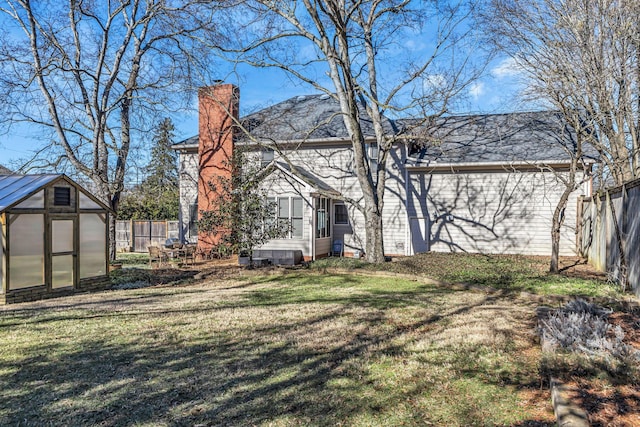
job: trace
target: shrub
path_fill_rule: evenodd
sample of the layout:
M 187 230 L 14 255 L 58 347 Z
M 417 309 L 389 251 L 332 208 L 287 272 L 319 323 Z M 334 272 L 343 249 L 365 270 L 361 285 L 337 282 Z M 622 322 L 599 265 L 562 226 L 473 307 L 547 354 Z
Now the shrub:
M 603 359 L 612 371 L 618 371 L 623 367 L 632 366 L 640 361 L 640 352 L 623 342 L 624 333 L 619 326 L 613 327 L 607 320 L 611 311 L 602 307 L 578 299 L 570 302 L 564 307 L 550 314 L 546 320 L 541 321 L 541 334 L 543 339 L 554 347 Z

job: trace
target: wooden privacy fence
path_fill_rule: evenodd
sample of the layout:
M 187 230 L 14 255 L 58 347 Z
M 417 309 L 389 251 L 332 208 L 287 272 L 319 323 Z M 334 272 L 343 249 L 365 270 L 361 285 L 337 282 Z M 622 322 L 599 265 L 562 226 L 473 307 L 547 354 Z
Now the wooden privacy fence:
M 163 245 L 168 238 L 179 239 L 179 221 L 151 220 L 121 220 L 116 222 L 116 246 L 118 251 L 127 252 L 148 252 L 148 246 Z
M 587 258 L 590 264 L 600 271 L 607 272 L 610 278 L 632 290 L 636 295 L 640 296 L 640 178 L 617 187 L 599 193 L 590 198 L 583 198 L 580 223 L 579 247 L 582 255 Z

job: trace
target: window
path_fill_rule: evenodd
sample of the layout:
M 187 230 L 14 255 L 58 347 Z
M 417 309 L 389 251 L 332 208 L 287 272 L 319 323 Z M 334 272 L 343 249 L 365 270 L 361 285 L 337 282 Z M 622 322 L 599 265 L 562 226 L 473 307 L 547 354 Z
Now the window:
M 334 207 L 335 215 L 334 220 L 334 224 L 348 224 L 348 212 L 345 204 L 336 204 Z
M 198 205 L 196 199 L 196 203 L 189 205 L 189 210 L 188 233 L 188 238 L 197 237 L 198 232 L 197 229 L 197 223 Z
M 263 149 L 261 153 L 261 166 L 264 167 L 268 166 L 274 159 L 274 153 L 273 149 L 267 148 L 263 148 Z
M 71 206 L 71 189 L 68 187 L 54 187 L 54 206 Z
M 329 210 L 330 202 L 328 198 L 316 198 L 316 238 L 325 238 L 330 237 L 330 221 Z
M 276 215 L 277 221 L 290 226 L 290 231 L 287 238 L 303 238 L 303 199 L 300 197 L 290 197 L 273 198 L 271 197 L 266 199 L 269 204 L 275 204 L 276 208 Z
M 292 211 L 291 215 L 292 235 L 293 238 L 303 238 L 303 203 L 302 198 L 297 197 L 292 199 Z
M 286 225 L 289 221 L 290 217 L 289 206 L 289 198 L 278 198 L 278 213 L 277 217 L 278 219 L 278 223 L 282 225 Z
M 366 150 L 369 163 L 372 174 L 373 174 L 377 173 L 378 167 L 378 148 L 376 143 L 371 143 L 373 144 L 366 144 Z

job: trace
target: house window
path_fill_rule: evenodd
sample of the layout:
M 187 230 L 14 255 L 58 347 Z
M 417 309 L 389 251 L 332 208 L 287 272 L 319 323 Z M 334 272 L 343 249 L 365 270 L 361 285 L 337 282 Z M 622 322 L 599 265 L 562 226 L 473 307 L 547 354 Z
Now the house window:
M 268 197 L 267 202 L 276 206 L 276 218 L 279 223 L 289 226 L 290 231 L 286 238 L 303 238 L 303 199 L 299 197 L 288 197 L 276 198 Z
M 292 210 L 291 214 L 292 236 L 294 238 L 303 238 L 303 203 L 302 198 L 297 197 L 292 199 Z
M 366 144 L 366 150 L 369 163 L 372 174 L 373 174 L 377 173 L 378 167 L 378 148 L 376 143 L 371 143 L 373 144 Z
M 263 148 L 261 152 L 261 166 L 264 167 L 268 166 L 274 159 L 274 153 L 273 149 L 267 148 Z
M 316 198 L 316 238 L 325 238 L 330 237 L 330 221 L 329 210 L 330 202 L 328 198 Z
M 54 206 L 71 206 L 71 189 L 68 187 L 54 187 Z
M 189 205 L 189 216 L 188 229 L 189 237 L 197 237 L 198 232 L 197 229 L 197 222 L 198 206 L 197 202 Z
M 278 223 L 282 226 L 288 224 L 290 219 L 289 204 L 289 198 L 278 198 L 278 214 L 277 212 Z
M 338 225 L 339 224 L 348 224 L 348 212 L 345 204 L 337 204 L 335 205 L 334 206 L 334 213 L 335 215 L 334 220 L 334 224 Z

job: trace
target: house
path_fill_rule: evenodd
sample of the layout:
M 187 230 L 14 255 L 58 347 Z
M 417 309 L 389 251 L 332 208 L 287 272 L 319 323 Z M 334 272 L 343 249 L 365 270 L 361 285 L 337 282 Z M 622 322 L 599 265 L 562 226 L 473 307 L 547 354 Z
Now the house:
M 453 251 L 550 255 L 552 216 L 564 187 L 562 180 L 570 167 L 575 135 L 557 112 L 532 112 L 507 114 L 456 116 L 427 121 L 384 119 L 383 131 L 395 140 L 389 159 L 383 215 L 385 255 L 408 255 L 429 251 Z M 260 161 L 267 170 L 263 185 L 278 206 L 274 216 L 289 220 L 293 226 L 288 238 L 271 240 L 261 248 L 299 250 L 308 261 L 329 255 L 334 241 L 343 241 L 345 256 L 362 255 L 365 237 L 363 215 L 354 207 L 339 200 L 340 196 L 358 200 L 362 196 L 353 167 L 353 151 L 336 101 L 329 95 L 298 96 L 239 119 L 239 90 L 235 86 L 224 84 L 199 90 L 199 134 L 172 146 L 179 152 L 180 171 L 181 239 L 189 241 L 203 241 L 196 228 L 198 213 L 215 203 L 208 191 L 207 183 L 220 174 L 229 176 L 228 160 L 236 148 L 242 147 L 253 153 L 252 161 Z M 577 198 L 591 193 L 590 173 L 594 160 L 584 158 L 578 176 L 585 183 L 572 194 L 565 210 L 560 255 L 575 255 Z M 377 165 L 377 148 L 372 122 L 362 107 L 361 116 L 371 168 Z
M 62 174 L 22 175 L 0 175 L 0 226 L 2 230 L 0 237 L 0 303 L 9 303 L 33 300 L 88 290 L 103 288 L 109 284 L 108 267 L 108 207 L 71 179 Z

